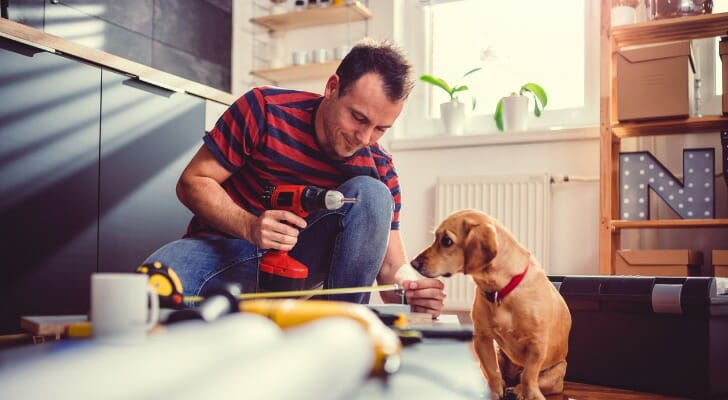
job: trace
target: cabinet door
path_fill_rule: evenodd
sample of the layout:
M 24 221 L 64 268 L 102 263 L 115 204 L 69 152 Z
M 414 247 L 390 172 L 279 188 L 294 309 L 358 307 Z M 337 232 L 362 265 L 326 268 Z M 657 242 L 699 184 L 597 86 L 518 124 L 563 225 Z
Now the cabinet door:
M 105 69 L 102 74 L 100 189 L 99 252 L 99 271 L 129 272 L 134 270 L 148 255 L 162 245 L 182 236 L 192 214 L 176 198 L 175 186 L 180 174 L 201 144 L 204 131 L 204 100 L 187 94 L 171 92 Z
M 0 302 L 0 333 L 18 332 L 20 315 L 88 313 L 89 302 L 90 274 L 96 270 L 97 245 L 100 69 L 83 63 L 50 53 L 39 51 L 0 37 L 0 165 Z

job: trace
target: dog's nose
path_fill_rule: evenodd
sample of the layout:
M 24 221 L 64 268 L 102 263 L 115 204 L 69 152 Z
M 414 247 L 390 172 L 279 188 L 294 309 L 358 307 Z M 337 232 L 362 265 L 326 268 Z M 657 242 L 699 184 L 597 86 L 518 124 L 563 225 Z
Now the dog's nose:
M 422 262 L 418 259 L 420 258 L 417 258 L 411 261 L 411 263 L 412 267 L 417 270 L 419 271 L 422 267 Z

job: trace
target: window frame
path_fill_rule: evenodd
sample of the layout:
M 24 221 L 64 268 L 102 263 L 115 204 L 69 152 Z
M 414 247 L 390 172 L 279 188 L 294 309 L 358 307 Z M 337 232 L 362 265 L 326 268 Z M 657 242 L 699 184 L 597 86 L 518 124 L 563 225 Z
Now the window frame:
M 413 64 L 416 83 L 401 117 L 402 127 L 396 131 L 396 138 L 402 139 L 426 138 L 446 135 L 442 121 L 438 118 L 428 117 L 427 107 L 434 87 L 418 80 L 419 75 L 430 72 L 428 66 L 432 65 L 431 54 L 432 33 L 429 29 L 431 22 L 429 6 L 417 1 L 408 2 L 404 5 L 402 33 L 402 46 Z M 540 118 L 530 117 L 528 131 L 541 131 L 587 127 L 594 127 L 599 125 L 600 78 L 599 74 L 600 54 L 600 4 L 598 0 L 585 0 L 584 15 L 584 29 L 585 33 L 584 48 L 585 61 L 584 68 L 584 107 L 550 111 L 547 107 Z M 484 114 L 469 114 L 466 119 L 465 136 L 484 134 L 498 133 L 491 111 Z M 494 109 L 495 105 L 478 104 L 478 110 Z

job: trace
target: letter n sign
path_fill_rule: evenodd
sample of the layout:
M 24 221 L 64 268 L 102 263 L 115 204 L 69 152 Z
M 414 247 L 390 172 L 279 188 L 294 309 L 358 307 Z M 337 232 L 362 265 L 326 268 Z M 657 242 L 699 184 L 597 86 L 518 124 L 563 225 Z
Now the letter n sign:
M 714 218 L 715 211 L 714 198 L 714 148 L 683 149 L 683 169 L 684 183 L 682 183 L 649 152 L 645 151 L 633 152 L 621 152 L 619 165 L 620 187 L 620 218 L 624 220 L 648 220 L 650 215 L 649 210 L 648 189 L 652 190 L 676 212 L 682 219 L 701 219 Z

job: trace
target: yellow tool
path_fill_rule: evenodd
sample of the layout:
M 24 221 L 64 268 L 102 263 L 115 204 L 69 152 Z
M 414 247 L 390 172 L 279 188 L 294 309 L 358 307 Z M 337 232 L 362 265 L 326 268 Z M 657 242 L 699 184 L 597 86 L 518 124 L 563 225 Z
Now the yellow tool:
M 396 372 L 400 365 L 400 355 L 402 346 L 398 335 L 384 324 L 374 312 L 365 306 L 358 304 L 342 302 L 318 300 L 271 299 L 259 299 L 239 302 L 239 311 L 259 314 L 270 319 L 283 329 L 300 325 L 313 320 L 326 317 L 345 317 L 350 318 L 361 324 L 366 330 L 374 346 L 375 358 L 372 368 L 372 375 L 384 375 Z
M 160 307 L 172 308 L 179 309 L 184 307 L 183 300 L 183 290 L 181 281 L 175 272 L 169 267 L 157 261 L 149 264 L 142 265 L 137 268 L 136 272 L 149 275 L 149 283 L 155 290 L 159 296 L 159 303 Z

